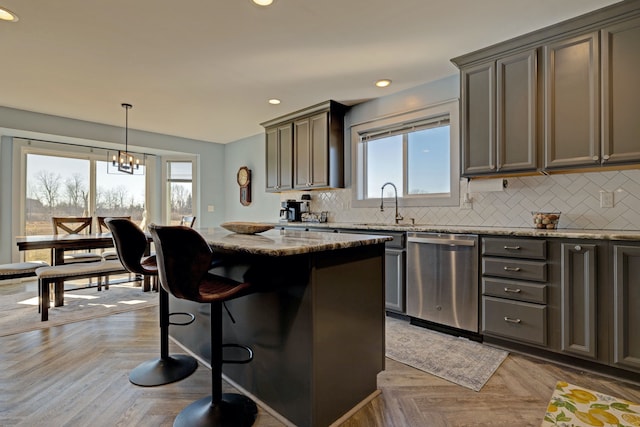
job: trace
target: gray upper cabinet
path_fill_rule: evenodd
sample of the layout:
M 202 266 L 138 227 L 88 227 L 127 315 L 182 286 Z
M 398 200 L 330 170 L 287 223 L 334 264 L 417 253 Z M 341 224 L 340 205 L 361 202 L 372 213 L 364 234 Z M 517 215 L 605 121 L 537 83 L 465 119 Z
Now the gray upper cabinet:
M 329 168 L 332 164 L 336 167 L 335 162 L 330 162 L 329 153 L 329 112 L 324 112 L 319 114 L 299 120 L 294 123 L 295 170 L 294 183 L 294 188 L 299 189 L 318 188 L 329 187 L 331 174 Z M 335 187 L 343 185 L 336 183 Z
M 601 31 L 602 85 L 602 129 L 602 164 L 608 164 L 636 162 L 640 162 L 640 122 L 637 115 L 640 110 L 640 86 L 638 82 L 638 70 L 640 70 L 640 18 L 631 20 L 607 27 Z
M 598 32 L 583 35 L 557 41 L 544 46 L 545 64 L 545 100 L 544 104 L 545 114 L 545 169 L 563 168 L 598 164 L 600 160 L 599 150 L 600 140 L 599 53 Z
M 491 62 L 461 70 L 463 100 L 462 109 L 462 168 L 464 176 L 471 176 L 492 173 L 496 171 L 495 109 L 495 64 Z
M 293 189 L 302 190 L 320 188 L 340 188 L 344 186 L 344 115 L 346 111 L 346 107 L 334 101 L 328 101 L 270 121 L 262 124 L 266 129 L 267 151 L 267 191 L 275 192 Z M 286 151 L 287 159 L 280 158 L 281 166 L 285 160 L 290 160 L 289 173 L 292 173 L 292 181 L 282 182 L 278 186 L 274 183 L 280 169 L 274 169 L 278 157 L 275 153 L 274 148 L 277 135 L 271 135 L 275 130 L 285 128 L 289 130 L 285 137 L 291 138 L 291 149 Z
M 505 56 L 497 60 L 462 69 L 463 116 L 462 137 L 463 142 L 462 163 L 464 176 L 473 176 L 521 171 L 534 171 L 537 165 L 536 151 L 537 65 L 537 51 L 534 49 Z
M 537 163 L 536 151 L 537 97 L 537 50 L 530 50 L 524 52 L 508 56 L 497 61 L 497 117 L 496 125 L 497 147 L 497 171 L 531 171 L 536 169 Z
M 267 128 L 265 133 L 266 145 L 266 191 L 275 192 L 292 189 L 292 154 L 293 132 L 291 124 L 285 124 Z
M 548 171 L 553 172 L 581 169 L 590 170 L 595 167 L 640 163 L 640 124 L 636 117 L 640 107 L 640 87 L 637 76 L 640 65 L 640 0 L 627 0 L 601 9 L 452 59 L 461 71 L 461 174 L 467 177 L 523 174 Z

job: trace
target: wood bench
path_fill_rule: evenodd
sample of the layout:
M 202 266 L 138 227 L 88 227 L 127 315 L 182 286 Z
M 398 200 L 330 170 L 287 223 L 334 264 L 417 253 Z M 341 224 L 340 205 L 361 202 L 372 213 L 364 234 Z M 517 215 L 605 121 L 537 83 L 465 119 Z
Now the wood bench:
M 47 321 L 50 304 L 50 289 L 52 284 L 55 284 L 55 294 L 62 296 L 64 292 L 63 284 L 64 280 L 79 279 L 94 277 L 98 277 L 98 290 L 101 290 L 102 282 L 102 278 L 112 274 L 129 273 L 118 260 L 84 263 L 79 263 L 41 267 L 36 269 L 35 273 L 38 278 L 39 300 L 39 307 L 41 315 L 41 321 Z M 105 289 L 108 289 L 108 283 L 105 283 Z M 56 298 L 57 300 L 62 301 L 62 298 Z
M 38 261 L 34 261 L 32 262 L 25 262 L 5 264 L 0 264 L 0 280 L 6 280 L 25 277 L 36 276 L 35 271 L 39 268 L 49 266 L 46 262 Z

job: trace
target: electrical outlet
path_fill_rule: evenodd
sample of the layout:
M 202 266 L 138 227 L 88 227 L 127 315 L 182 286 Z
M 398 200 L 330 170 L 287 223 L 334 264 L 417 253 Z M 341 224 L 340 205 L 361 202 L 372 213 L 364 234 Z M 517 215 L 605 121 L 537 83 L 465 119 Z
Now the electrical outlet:
M 603 208 L 613 208 L 614 206 L 614 192 L 600 191 L 600 207 Z
M 208 205 L 207 207 L 207 211 L 210 212 L 214 212 L 214 205 Z

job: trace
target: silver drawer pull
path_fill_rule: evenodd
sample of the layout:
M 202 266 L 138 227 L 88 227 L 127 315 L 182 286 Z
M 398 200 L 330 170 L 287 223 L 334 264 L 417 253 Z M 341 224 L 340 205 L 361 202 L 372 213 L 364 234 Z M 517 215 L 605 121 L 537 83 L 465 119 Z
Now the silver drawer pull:
M 519 267 L 513 267 L 505 266 L 502 268 L 506 271 L 512 271 L 517 272 L 521 270 L 521 268 Z
M 515 323 L 521 323 L 521 321 L 520 319 L 516 319 L 510 318 L 505 316 L 504 319 L 506 322 Z
M 504 246 L 504 249 L 507 250 L 519 250 L 522 248 L 519 246 Z
M 513 289 L 506 287 L 504 289 L 505 292 L 515 293 L 519 293 L 522 291 L 519 289 Z

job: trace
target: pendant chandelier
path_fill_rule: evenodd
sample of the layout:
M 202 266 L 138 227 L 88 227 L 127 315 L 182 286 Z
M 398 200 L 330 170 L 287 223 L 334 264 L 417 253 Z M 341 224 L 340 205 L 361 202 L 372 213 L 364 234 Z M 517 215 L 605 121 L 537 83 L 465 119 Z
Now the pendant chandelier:
M 125 151 L 119 150 L 116 158 L 115 154 L 112 158 L 112 165 L 118 167 L 118 171 L 130 174 L 134 174 L 134 170 L 138 170 L 140 167 L 140 159 L 133 153 L 129 152 L 128 147 L 128 112 L 133 106 L 127 103 L 121 103 L 122 107 L 126 109 L 125 136 Z

